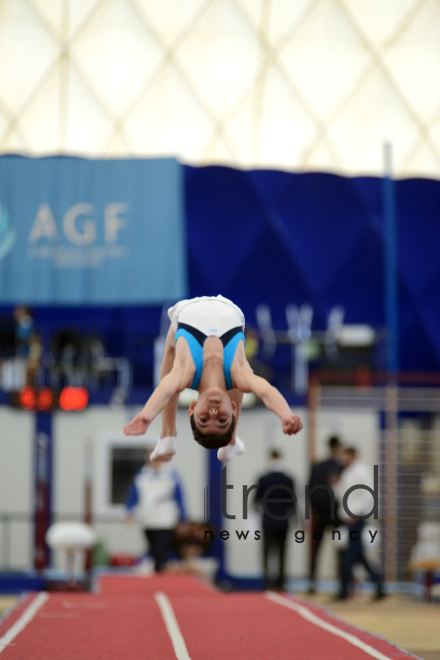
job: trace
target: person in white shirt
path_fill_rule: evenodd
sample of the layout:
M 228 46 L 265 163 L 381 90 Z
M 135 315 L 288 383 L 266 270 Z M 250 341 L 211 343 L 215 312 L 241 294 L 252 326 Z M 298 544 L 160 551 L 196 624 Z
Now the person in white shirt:
M 169 554 L 172 548 L 175 532 L 178 524 L 186 519 L 182 488 L 179 476 L 176 471 L 163 464 L 157 466 L 147 462 L 135 476 L 131 484 L 126 504 L 127 516 L 130 519 L 134 517 L 143 529 L 154 563 L 155 572 L 161 572 L 164 568 Z
M 376 586 L 375 601 L 384 597 L 382 576 L 371 567 L 364 555 L 362 540 L 362 531 L 365 525 L 365 519 L 373 514 L 374 502 L 372 494 L 374 485 L 373 474 L 373 468 L 362 462 L 358 457 L 356 449 L 352 447 L 344 448 L 341 457 L 341 461 L 345 467 L 341 474 L 338 482 L 334 487 L 336 497 L 339 502 L 339 516 L 347 526 L 349 531 L 349 546 L 342 552 L 341 573 L 341 584 L 337 599 L 344 600 L 349 596 L 350 588 L 352 583 L 354 566 L 359 563 L 363 564 Z M 350 488 L 354 488 L 346 498 L 343 498 Z M 367 486 L 368 490 L 358 486 Z M 363 519 L 359 519 L 362 515 Z

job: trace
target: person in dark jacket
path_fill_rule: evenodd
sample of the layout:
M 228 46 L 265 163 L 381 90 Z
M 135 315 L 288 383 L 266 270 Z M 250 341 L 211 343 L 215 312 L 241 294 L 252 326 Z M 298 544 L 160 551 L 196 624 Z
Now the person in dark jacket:
M 296 512 L 296 503 L 295 486 L 293 478 L 285 472 L 285 468 L 280 452 L 273 450 L 270 454 L 269 471 L 259 478 L 255 499 L 255 506 L 261 505 L 263 509 L 262 529 L 263 533 L 263 554 L 264 588 L 284 590 L 285 586 L 285 564 L 289 522 Z M 272 556 L 276 560 L 278 565 L 275 577 L 271 577 L 270 565 Z
M 322 488 L 318 488 L 310 495 L 311 513 L 310 580 L 310 586 L 309 593 L 315 593 L 315 583 L 317 560 L 321 543 L 325 530 L 328 526 L 337 527 L 339 523 L 336 512 L 332 518 L 331 501 L 328 491 Z M 343 468 L 340 458 L 342 447 L 340 440 L 338 436 L 331 436 L 328 441 L 328 445 L 330 452 L 329 458 L 312 466 L 309 482 L 310 492 L 314 488 L 320 486 L 327 486 L 332 487 L 336 482 Z M 320 532 L 315 538 L 315 532 Z

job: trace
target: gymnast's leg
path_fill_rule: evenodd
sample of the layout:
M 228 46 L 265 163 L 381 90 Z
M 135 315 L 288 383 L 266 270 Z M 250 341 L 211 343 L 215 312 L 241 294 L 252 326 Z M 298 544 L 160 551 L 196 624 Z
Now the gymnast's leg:
M 176 443 L 177 430 L 176 427 L 176 418 L 179 395 L 177 392 L 170 400 L 162 412 L 162 426 L 160 438 L 150 456 L 150 461 L 155 464 L 162 462 L 170 461 L 173 457 L 177 450 Z M 172 369 L 175 356 L 175 333 L 171 325 L 170 326 L 164 348 L 164 354 L 161 366 L 160 375 L 161 381 Z

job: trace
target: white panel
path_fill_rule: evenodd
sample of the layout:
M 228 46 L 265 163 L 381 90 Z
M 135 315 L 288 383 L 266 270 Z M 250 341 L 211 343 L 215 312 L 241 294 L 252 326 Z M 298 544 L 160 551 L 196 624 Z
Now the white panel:
M 213 123 L 210 118 L 209 110 L 203 105 L 203 100 L 195 97 L 190 85 L 184 81 L 178 71 L 173 67 L 167 67 L 147 91 L 133 113 L 128 117 L 126 132 L 136 153 L 142 153 L 172 155 L 178 155 L 189 158 L 196 158 L 203 149 L 209 139 L 212 132 Z
M 0 410 L 0 511 L 7 512 L 31 512 L 33 506 L 31 485 L 32 481 L 32 443 L 34 431 L 34 415 L 23 411 L 16 411 L 1 405 Z
M 203 159 L 204 163 L 215 165 L 223 163 L 230 158 L 238 159 L 232 146 L 228 146 L 227 142 L 223 137 L 213 138 L 205 151 L 204 150 Z
M 270 41 L 273 46 L 284 43 L 285 40 L 290 38 L 315 9 L 318 3 L 314 0 L 296 0 L 293 2 L 290 0 L 277 0 L 270 3 L 270 13 L 266 30 Z
M 54 465 L 54 511 L 61 513 L 67 513 L 84 514 L 84 494 L 87 451 L 94 446 L 101 434 L 107 430 L 118 436 L 122 435 L 122 429 L 129 416 L 124 408 L 114 409 L 104 406 L 100 407 L 95 406 L 81 413 L 74 413 L 58 412 L 54 414 L 53 435 L 55 444 Z M 94 481 L 97 474 L 101 474 L 102 467 L 95 462 L 93 466 Z
M 6 3 L 6 8 L 14 7 L 14 13 L 0 14 L 0 63 L 1 97 L 14 111 L 18 110 L 39 83 L 42 77 L 56 58 L 58 51 L 57 45 L 53 38 L 41 24 L 27 4 L 22 0 L 17 0 L 12 3 Z
M 284 167 L 291 168 L 300 166 L 301 160 L 301 153 L 315 134 L 318 128 L 317 123 L 311 118 L 304 100 L 297 91 L 293 91 L 291 85 L 273 66 L 266 76 L 265 92 L 261 125 L 259 130 L 260 136 L 260 148 L 257 155 L 260 162 L 264 162 L 270 166 L 277 167 L 282 163 Z
M 386 64 L 395 82 L 408 100 L 416 115 L 423 121 L 428 123 L 433 113 L 439 109 L 440 91 L 440 77 L 436 74 L 440 69 L 440 49 L 436 52 L 427 47 L 427 42 L 418 44 L 400 44 L 391 50 L 386 59 Z
M 124 130 L 116 135 L 113 131 L 108 140 L 104 144 L 104 152 L 110 157 L 115 157 L 123 155 L 127 153 L 128 145 L 129 144 L 128 140 L 125 136 L 125 132 Z
M 49 26 L 54 32 L 56 35 L 62 24 L 68 17 L 68 12 L 65 10 L 73 3 L 68 3 L 64 0 L 28 0 L 36 14 L 39 16 L 40 20 Z
M 295 38 L 291 40 L 280 50 L 280 60 L 289 72 L 290 76 L 317 115 L 325 119 L 329 118 L 343 103 L 356 81 L 373 61 L 372 56 L 364 46 L 361 40 L 337 4 L 322 3 L 295 34 Z
M 68 90 L 67 98 L 69 103 L 67 113 L 68 118 L 67 129 L 67 136 L 65 140 L 65 145 L 59 144 L 69 152 L 80 154 L 97 154 L 101 152 L 103 144 L 110 134 L 113 127 L 112 121 L 114 120 L 111 108 L 107 109 L 104 102 L 97 99 L 92 87 L 84 82 L 83 78 L 71 65 L 68 75 Z
M 0 146 L 2 143 L 3 137 L 8 125 L 8 119 L 6 113 L 4 115 L 0 104 Z
M 132 0 L 131 5 L 137 8 L 138 13 L 157 33 L 162 38 L 166 44 L 171 44 L 192 30 L 197 24 L 200 19 L 213 3 L 213 0 L 186 0 L 183 2 L 176 2 L 176 0 L 162 0 L 158 2 L 155 0 Z
M 271 1 L 265 0 L 234 0 L 234 3 L 237 8 L 246 18 L 249 23 L 254 29 L 259 31 L 263 30 L 266 31 L 270 19 L 271 5 Z
M 235 111 L 229 115 L 227 120 L 224 125 L 224 134 L 229 143 L 231 144 L 237 159 L 243 166 L 251 166 L 252 160 L 254 156 L 254 150 L 258 145 L 255 138 L 258 134 L 259 124 L 259 110 L 256 106 L 257 98 L 260 103 L 264 96 L 263 84 L 261 84 L 246 90 L 246 95 Z
M 30 148 L 29 150 L 30 141 L 24 134 L 20 127 L 13 127 L 11 128 L 9 124 L 2 137 L 1 146 L 1 150 L 5 153 L 15 152 L 30 155 Z
M 386 140 L 394 145 L 393 154 L 396 170 L 400 176 L 399 162 L 406 154 L 414 140 L 420 133 L 419 129 L 404 102 L 388 83 L 387 79 L 377 67 L 342 111 L 328 132 L 343 157 L 344 169 L 360 172 L 377 171 L 382 169 L 383 155 L 383 144 Z M 356 144 L 356 151 L 352 148 Z
M 341 5 L 360 28 L 365 35 L 367 39 L 377 46 L 387 45 L 387 42 L 392 40 L 393 36 L 397 34 L 404 28 L 406 21 L 410 20 L 417 9 L 421 7 L 426 2 L 418 0 L 388 0 L 385 2 L 382 0 L 340 0 Z
M 33 442 L 35 423 L 33 414 L 1 406 L 0 411 L 0 513 L 20 513 L 29 515 L 29 521 L 18 522 L 11 521 L 7 530 L 5 524 L 0 525 L 0 567 L 15 569 L 29 568 L 31 558 L 31 543 L 33 528 L 31 523 L 34 508 L 33 477 Z
M 163 51 L 145 29 L 141 21 L 125 1 L 119 0 L 119 2 L 105 3 L 93 16 L 72 47 L 72 54 L 78 61 L 99 95 L 115 113 L 119 114 L 132 103 L 165 56 Z M 100 57 L 95 57 L 98 50 Z
M 344 170 L 344 166 L 341 155 L 334 143 L 332 143 L 327 134 L 325 137 L 311 144 L 304 154 L 302 167 L 306 169 L 310 169 L 314 171 L 326 171 L 341 172 Z
M 402 90 L 416 112 L 424 121 L 429 120 L 433 113 L 440 109 L 440 77 L 437 73 L 440 69 L 440 48 L 433 48 L 431 44 L 440 43 L 439 27 L 440 23 L 440 3 L 431 1 L 423 5 L 415 18 L 408 26 L 404 34 L 404 38 L 391 45 L 385 60 L 396 82 Z
M 405 176 L 411 177 L 411 173 L 415 176 L 423 176 L 427 178 L 440 178 L 440 158 L 439 149 L 423 140 L 423 141 L 418 142 L 418 146 L 410 153 L 410 156 L 405 163 Z M 436 140 L 436 145 L 440 144 L 440 126 L 437 131 L 439 137 L 439 141 Z M 435 135 L 435 131 L 433 131 L 434 137 Z
M 57 66 L 35 96 L 31 105 L 21 114 L 20 121 L 20 130 L 24 130 L 29 140 L 29 147 L 33 153 L 39 154 L 44 154 L 48 151 L 56 152 L 59 146 L 60 132 L 60 83 L 61 67 Z
M 231 110 L 254 79 L 261 61 L 258 44 L 258 35 L 253 32 L 240 13 L 231 2 L 214 4 L 211 10 L 207 12 L 198 24 L 196 31 L 186 39 L 178 51 L 177 58 L 182 65 L 198 94 L 202 96 L 215 114 L 220 116 Z
M 78 34 L 88 21 L 94 14 L 103 4 L 103 0 L 67 0 L 62 0 L 64 5 L 68 2 L 68 9 L 69 19 L 68 19 L 70 35 Z M 113 0 L 106 0 L 106 4 L 111 4 Z

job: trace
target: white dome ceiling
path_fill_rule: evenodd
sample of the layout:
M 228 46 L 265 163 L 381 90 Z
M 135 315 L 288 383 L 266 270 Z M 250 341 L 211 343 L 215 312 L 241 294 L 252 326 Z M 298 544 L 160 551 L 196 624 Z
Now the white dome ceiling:
M 346 174 L 382 174 L 384 141 L 393 143 L 394 175 L 440 178 L 440 0 L 1 0 L 0 9 L 0 152 L 33 155 L 62 154 L 121 157 L 173 155 L 191 164 L 221 164 L 250 168 L 272 168 L 299 171 L 328 171 Z

